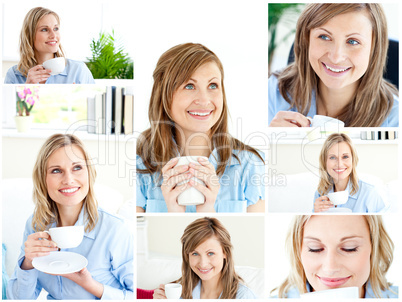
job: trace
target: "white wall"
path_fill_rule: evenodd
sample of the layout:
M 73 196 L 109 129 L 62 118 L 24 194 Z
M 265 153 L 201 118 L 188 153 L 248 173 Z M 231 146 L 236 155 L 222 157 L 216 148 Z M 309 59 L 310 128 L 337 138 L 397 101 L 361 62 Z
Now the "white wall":
M 217 217 L 229 232 L 231 236 L 234 249 L 234 257 L 235 265 L 242 266 L 250 266 L 260 268 L 264 268 L 264 221 L 263 217 L 252 217 L 238 216 L 224 217 Z M 147 216 L 148 224 L 148 247 L 150 253 L 164 254 L 181 258 L 181 244 L 180 239 L 185 229 L 188 225 L 199 217 L 189 216 L 172 217 L 160 216 Z
M 134 157 L 134 143 L 130 142 L 128 143 L 124 142 L 116 143 L 112 141 L 106 143 L 105 141 L 89 140 L 83 140 L 83 141 L 93 159 L 99 163 L 96 165 L 97 175 L 96 183 L 106 185 L 117 190 L 123 195 L 125 200 L 134 198 L 135 182 Z M 39 151 L 46 138 L 30 138 L 22 137 L 20 138 L 2 137 L 2 178 L 21 178 L 32 177 L 32 171 Z
M 199 2 L 180 0 L 173 1 L 137 1 L 134 5 L 132 21 L 132 38 L 135 42 L 135 87 L 136 95 L 135 110 L 136 114 L 135 127 L 136 131 L 142 131 L 149 127 L 149 122 L 147 117 L 149 101 L 153 82 L 152 73 L 161 54 L 175 45 L 188 42 L 202 43 L 216 53 L 222 62 L 225 73 L 225 87 L 231 119 L 231 133 L 243 141 L 252 133 L 259 129 L 266 127 L 267 118 L 267 4 L 263 1 L 214 1 L 208 0 Z M 237 120 L 241 118 L 242 124 Z
M 266 227 L 266 236 L 267 244 L 270 248 L 267 249 L 267 259 L 266 263 L 267 271 L 267 278 L 268 290 L 269 292 L 276 287 L 280 285 L 282 281 L 286 278 L 289 272 L 290 268 L 288 257 L 285 251 L 285 239 L 291 221 L 294 216 L 287 214 L 271 214 L 267 220 Z M 400 286 L 401 258 L 401 251 L 402 245 L 400 233 L 402 222 L 399 215 L 391 214 L 383 215 L 383 218 L 386 229 L 395 245 L 394 260 L 387 275 L 387 280 L 395 285 Z

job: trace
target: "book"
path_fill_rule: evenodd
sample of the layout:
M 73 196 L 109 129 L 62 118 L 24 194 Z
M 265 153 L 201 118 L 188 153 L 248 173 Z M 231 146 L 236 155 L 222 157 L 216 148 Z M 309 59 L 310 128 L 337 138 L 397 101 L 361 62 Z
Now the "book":
M 133 120 L 134 114 L 134 96 L 132 95 L 125 95 L 124 100 L 124 133 L 125 135 L 129 134 L 133 134 L 133 124 L 134 118 Z
M 105 99 L 105 103 L 104 114 L 103 116 L 105 120 L 105 128 L 103 133 L 106 134 L 110 134 L 112 133 L 113 123 L 113 93 L 112 86 L 107 86 L 106 88 Z
M 104 104 L 104 98 L 103 94 L 97 94 L 95 97 L 95 112 L 94 116 L 95 122 L 95 133 L 98 134 L 103 134 L 104 132 L 104 121 L 103 114 L 104 108 L 103 110 Z
M 87 97 L 87 132 L 90 133 L 96 133 L 96 126 L 95 109 L 96 103 L 95 96 L 90 96 L 92 97 Z
M 123 100 L 122 87 L 115 87 L 114 110 L 114 132 L 117 136 L 118 135 L 122 133 L 123 110 Z

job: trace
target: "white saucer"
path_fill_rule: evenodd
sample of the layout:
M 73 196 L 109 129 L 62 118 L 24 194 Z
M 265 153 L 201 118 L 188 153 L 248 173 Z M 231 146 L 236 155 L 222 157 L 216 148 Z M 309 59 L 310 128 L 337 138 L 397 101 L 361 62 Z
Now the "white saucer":
M 45 273 L 52 274 L 67 274 L 76 272 L 82 269 L 87 266 L 88 262 L 86 258 L 79 254 L 73 252 L 69 252 L 55 251 L 57 252 L 52 252 L 47 256 L 34 258 L 32 264 L 36 269 Z

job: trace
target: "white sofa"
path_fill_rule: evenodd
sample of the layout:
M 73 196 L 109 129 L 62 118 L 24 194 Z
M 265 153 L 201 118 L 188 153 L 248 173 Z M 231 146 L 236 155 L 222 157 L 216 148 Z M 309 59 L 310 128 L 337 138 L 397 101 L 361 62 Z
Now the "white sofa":
M 314 200 L 314 194 L 317 188 L 319 177 L 309 172 L 294 174 L 285 174 L 286 184 L 281 186 L 277 185 L 268 187 L 268 211 L 271 212 L 302 213 L 311 213 L 313 208 Z M 379 178 L 375 176 L 367 174 L 359 174 L 359 178 L 364 181 L 375 186 L 379 192 L 388 207 L 386 212 L 397 212 L 398 208 L 398 182 L 395 180 L 385 183 Z
M 181 259 L 164 256 L 158 255 L 160 256 L 149 257 L 147 260 L 138 262 L 137 273 L 137 287 L 143 289 L 151 290 L 156 288 L 161 284 L 169 283 L 181 277 Z M 235 268 L 237 273 L 243 278 L 246 284 L 260 299 L 264 299 L 268 297 L 264 285 L 264 269 L 244 266 L 236 266 Z
M 2 179 L 2 217 L 3 225 L 2 240 L 7 248 L 5 267 L 8 275 L 11 276 L 13 272 L 19 256 L 26 221 L 33 212 L 34 208 L 32 200 L 32 187 L 33 189 L 32 179 L 27 178 Z M 134 200 L 124 201 L 122 194 L 118 191 L 107 186 L 96 184 L 95 190 L 99 205 L 101 207 L 107 211 L 117 214 L 125 218 L 131 230 L 134 230 Z

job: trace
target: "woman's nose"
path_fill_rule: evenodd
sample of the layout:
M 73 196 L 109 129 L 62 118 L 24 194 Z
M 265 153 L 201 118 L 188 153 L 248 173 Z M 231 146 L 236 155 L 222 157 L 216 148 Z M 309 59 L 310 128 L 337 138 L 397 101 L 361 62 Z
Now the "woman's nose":
M 71 184 L 75 181 L 74 180 L 73 176 L 71 172 L 68 171 L 64 173 L 63 178 L 63 184 Z
M 194 101 L 196 105 L 198 105 L 206 107 L 211 101 L 210 96 L 208 92 L 208 90 L 204 89 L 200 89 L 195 96 L 195 97 Z
M 336 251 L 331 251 L 329 250 L 326 254 L 324 258 L 321 260 L 323 261 L 322 266 L 323 271 L 326 273 L 327 277 L 330 277 L 336 273 L 340 270 L 340 261 L 339 256 Z
M 207 268 L 208 262 L 208 261 L 207 257 L 201 257 L 200 260 L 200 267 L 204 269 Z
M 347 56 L 346 57 L 346 52 L 345 45 L 341 42 L 335 42 L 331 44 L 329 50 L 329 58 L 333 64 L 340 64 L 344 62 Z

